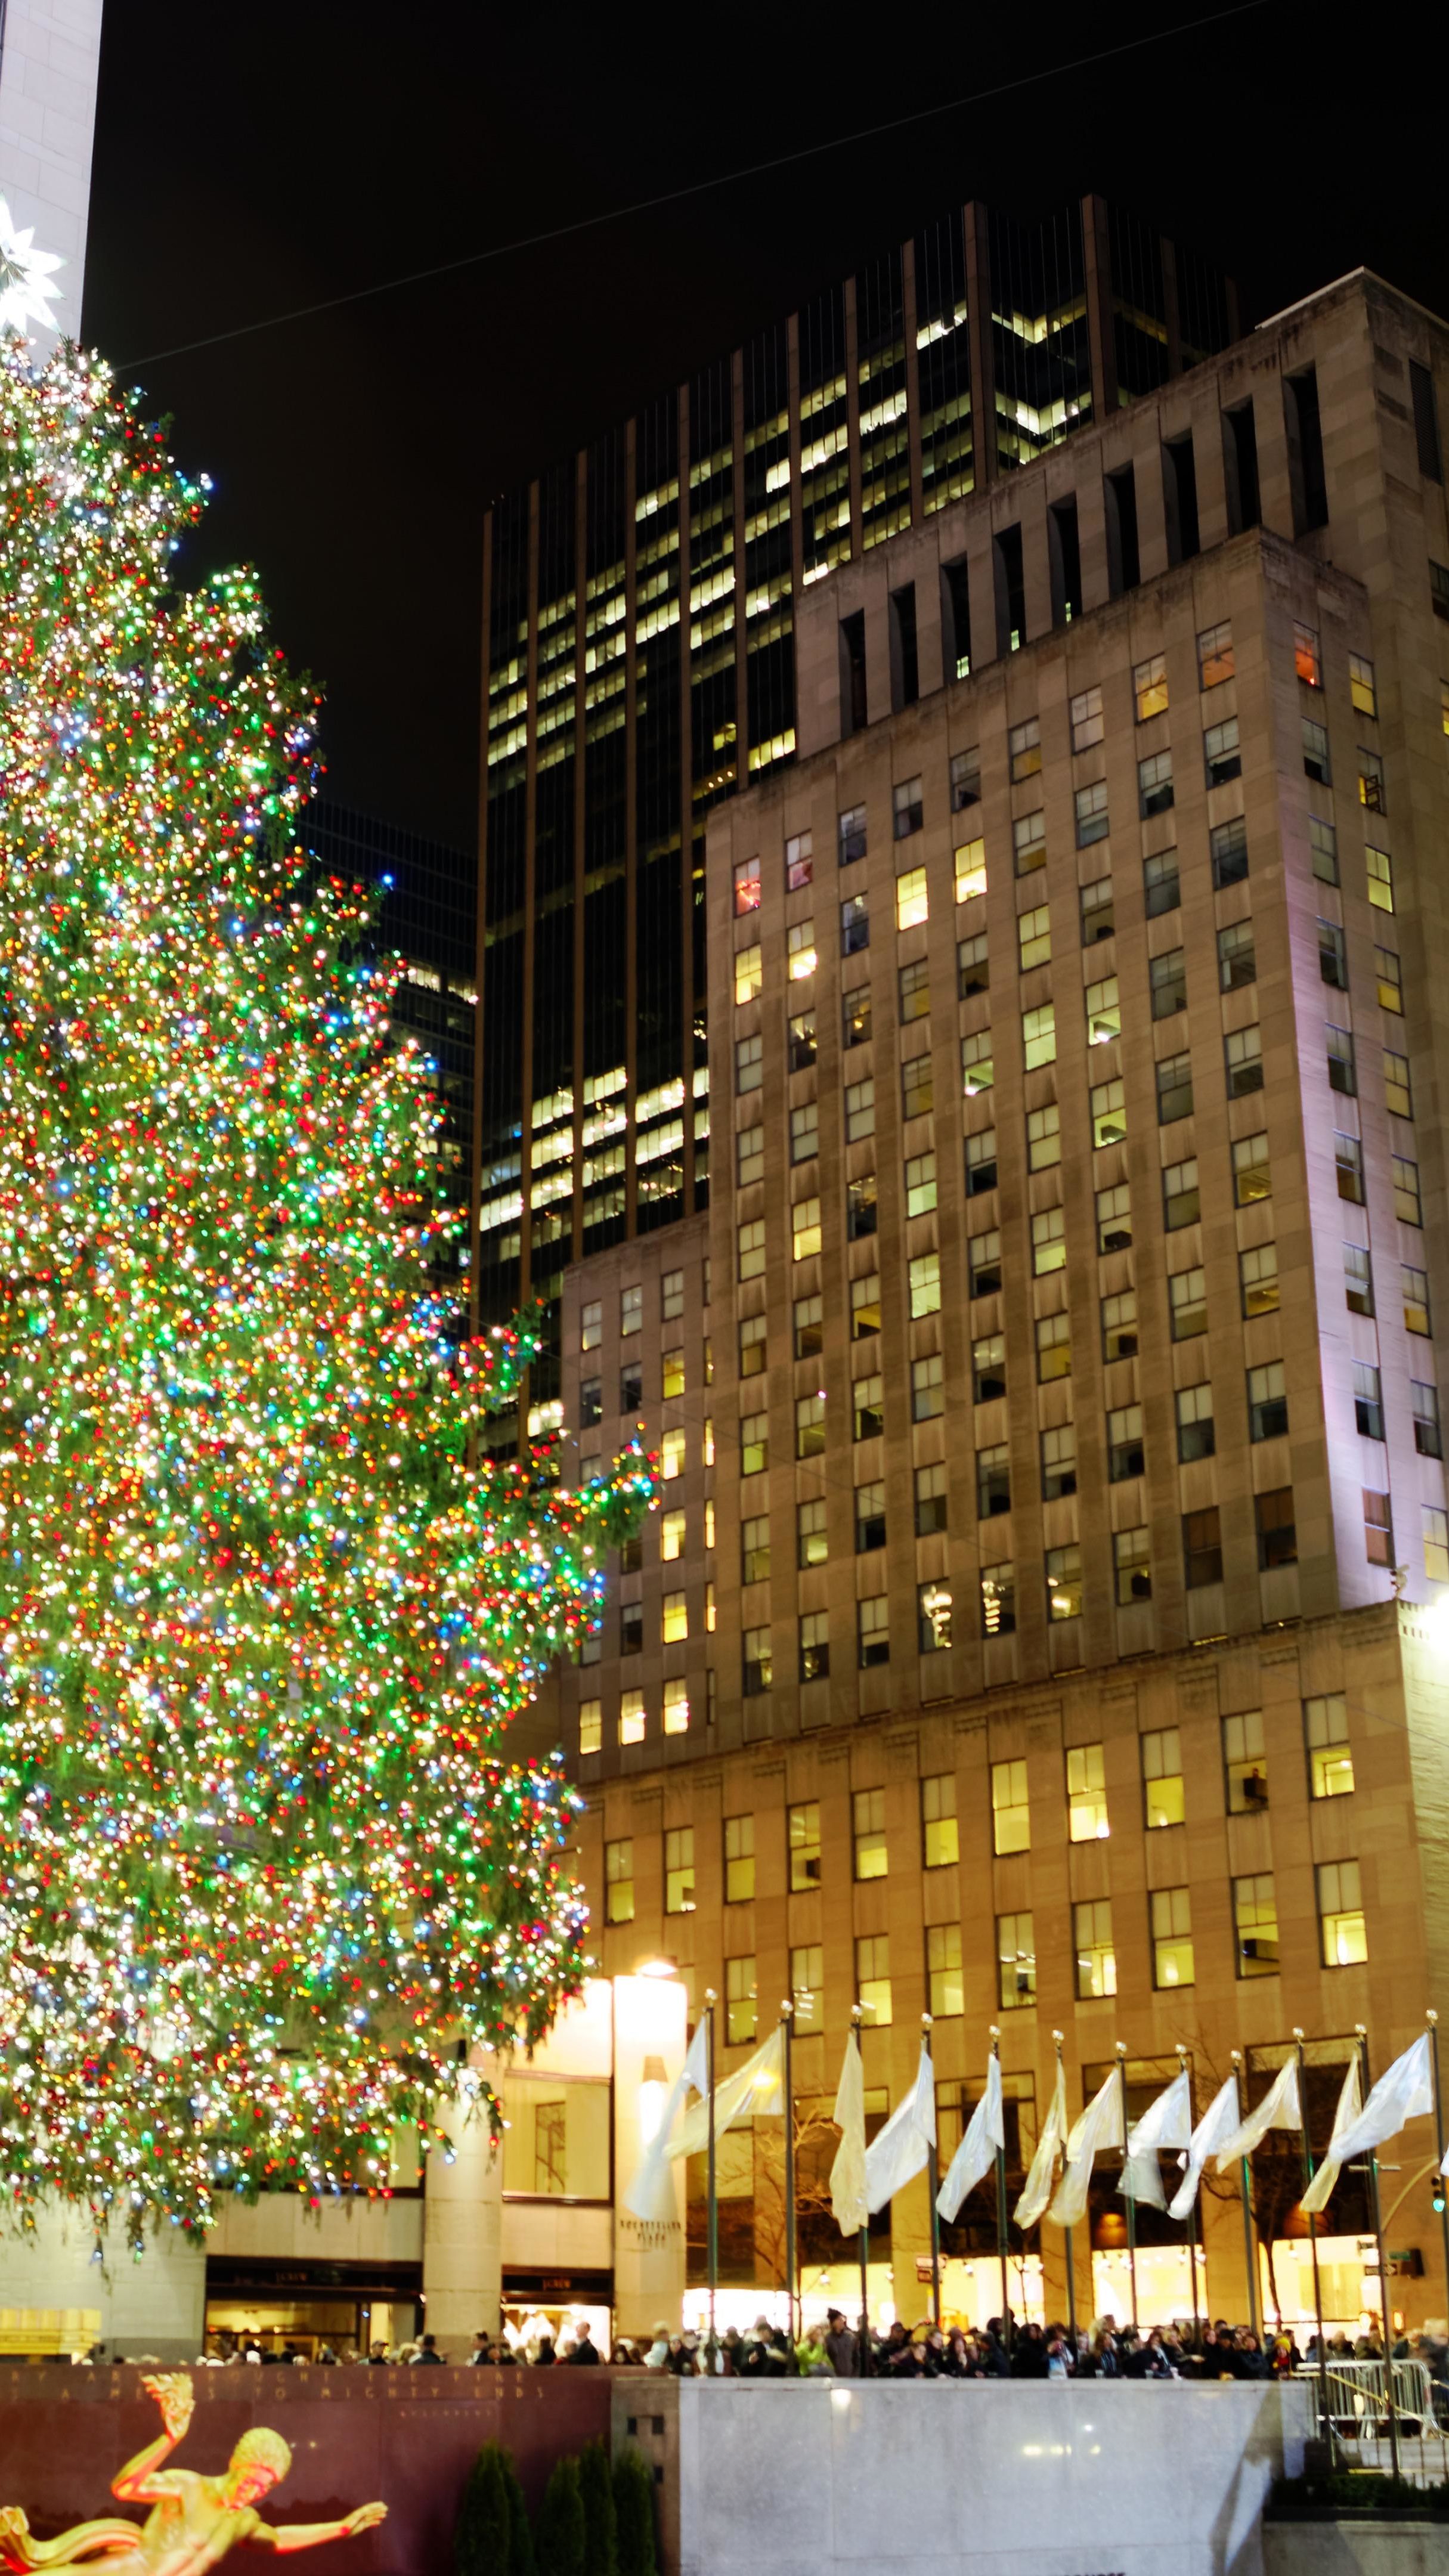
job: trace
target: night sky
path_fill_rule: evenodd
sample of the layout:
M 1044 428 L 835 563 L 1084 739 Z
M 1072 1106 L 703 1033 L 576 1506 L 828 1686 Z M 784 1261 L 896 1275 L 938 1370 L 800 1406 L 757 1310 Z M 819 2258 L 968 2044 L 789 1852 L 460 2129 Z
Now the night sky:
M 349 804 L 464 846 L 475 834 L 481 524 L 488 501 L 955 201 L 973 195 L 1026 217 L 1093 188 L 1131 205 L 1235 274 L 1249 322 L 1362 263 L 1449 315 L 1442 15 L 1426 6 L 1348 16 L 1274 0 L 1130 51 L 578 235 L 189 354 L 159 356 L 179 345 L 791 153 L 1129 41 L 1152 22 L 1140 13 L 953 8 L 500 11 L 443 0 L 381 12 L 304 0 L 201 10 L 176 0 L 111 0 L 105 17 L 84 332 L 173 418 L 176 454 L 217 484 L 194 564 L 246 559 L 260 567 L 278 641 L 326 687 L 327 790 Z

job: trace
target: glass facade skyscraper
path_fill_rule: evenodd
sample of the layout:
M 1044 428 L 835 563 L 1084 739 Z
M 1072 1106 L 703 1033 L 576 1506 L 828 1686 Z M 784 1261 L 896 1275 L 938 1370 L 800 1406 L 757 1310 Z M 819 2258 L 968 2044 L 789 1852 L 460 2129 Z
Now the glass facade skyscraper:
M 554 1301 L 566 1263 L 707 1204 L 710 1148 L 704 1000 L 704 832 L 710 807 L 796 752 L 794 605 L 810 584 L 1226 344 L 1237 328 L 1231 287 L 1137 219 L 1089 198 L 1029 226 L 970 203 L 943 216 L 492 508 L 485 537 L 484 777 L 479 880 L 481 1015 L 474 1167 L 477 1317 L 491 1321 L 531 1296 Z M 548 1421 L 558 1386 L 547 1359 L 534 1375 L 538 1428 Z

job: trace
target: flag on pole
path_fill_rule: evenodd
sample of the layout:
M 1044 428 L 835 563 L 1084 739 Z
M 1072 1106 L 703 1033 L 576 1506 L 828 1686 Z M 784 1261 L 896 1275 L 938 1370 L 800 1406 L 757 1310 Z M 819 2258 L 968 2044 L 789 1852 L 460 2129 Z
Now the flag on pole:
M 934 2074 L 929 2049 L 923 2045 L 915 2084 L 866 2151 L 867 2202 L 870 2212 L 876 2212 L 925 2167 L 935 2140 Z
M 1049 2205 L 1055 2182 L 1057 2165 L 1064 2151 L 1068 2130 L 1064 2069 L 1059 2059 L 1054 2093 L 1014 2216 L 1019 2227 L 1026 2228 L 1035 2224 Z
M 1005 2145 L 1002 2084 L 1000 2062 L 994 2053 L 989 2057 L 985 2093 L 973 2112 L 937 2195 L 937 2212 L 944 2221 L 954 2220 L 965 2197 L 993 2166 L 997 2153 Z
M 1185 2067 L 1155 2099 L 1129 2133 L 1120 2186 L 1121 2196 L 1167 2211 L 1158 2158 L 1158 2151 L 1187 2148 L 1192 2128 L 1190 2077 Z
M 1191 2215 L 1196 2201 L 1203 2171 L 1210 2157 L 1238 2128 L 1242 2116 L 1236 2077 L 1231 2075 L 1220 2088 L 1192 2133 L 1184 2159 L 1185 2177 L 1169 2206 L 1169 2213 L 1175 2220 L 1184 2221 Z
M 1217 2148 L 1216 2157 L 1218 2172 L 1226 2172 L 1233 2162 L 1249 2157 L 1271 2127 L 1301 2131 L 1303 2124 L 1300 2104 L 1296 2055 L 1289 2055 L 1265 2098 Z
M 1346 2070 L 1337 2108 L 1330 2142 L 1322 2161 L 1302 2196 L 1300 2206 L 1305 2212 L 1316 2213 L 1326 2208 L 1343 2164 L 1347 2160 L 1345 2144 L 1359 2120 L 1362 2104 L 1359 2051 L 1355 2046 Z
M 767 2040 L 743 2066 L 714 2089 L 714 2133 L 717 2138 L 741 2118 L 782 2115 L 784 2108 L 783 2024 L 777 2023 Z M 665 2152 L 670 2162 L 706 2149 L 710 2131 L 709 2102 L 700 2100 L 685 2115 Z
M 665 2225 L 678 2218 L 674 2178 L 669 2168 L 668 2146 L 675 2124 L 690 2089 L 702 2095 L 707 2089 L 708 2044 L 706 2022 L 702 2015 L 680 2074 L 673 2088 L 655 2136 L 646 2142 L 638 2169 L 623 2195 L 624 2205 L 641 2220 Z
M 1410 2118 L 1433 2113 L 1434 2101 L 1430 2036 L 1426 2031 L 1392 2063 L 1373 2086 L 1358 2118 L 1331 2144 L 1329 2152 L 1342 2164 L 1364 2155 L 1397 2134 Z
M 1094 2158 L 1099 2149 L 1123 2145 L 1122 2086 L 1118 2067 L 1114 2065 L 1095 2096 L 1073 2125 L 1067 2140 L 1065 2169 L 1048 2213 L 1054 2224 L 1067 2228 L 1080 2224 L 1085 2213 Z
M 869 2213 L 866 2179 L 866 2148 L 863 2067 L 857 2031 L 853 2026 L 847 2042 L 832 2116 L 842 2135 L 830 2172 L 831 2211 L 843 2235 L 854 2236 L 867 2224 Z

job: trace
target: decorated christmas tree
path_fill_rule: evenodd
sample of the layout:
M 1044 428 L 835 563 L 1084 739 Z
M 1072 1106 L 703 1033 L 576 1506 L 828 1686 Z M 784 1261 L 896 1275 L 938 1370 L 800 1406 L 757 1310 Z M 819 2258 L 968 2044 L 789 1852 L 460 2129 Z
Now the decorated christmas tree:
M 415 2123 L 426 2143 L 486 2108 L 467 2051 L 537 2038 L 579 1980 L 583 1916 L 563 1869 L 571 1796 L 555 1772 L 509 1765 L 505 1723 L 600 1615 L 603 1555 L 648 1504 L 652 1471 L 637 1452 L 581 1492 L 564 1491 L 546 1454 L 492 1463 L 486 1419 L 510 1401 L 533 1348 L 528 1327 L 471 1340 L 437 1284 L 450 1231 L 429 1067 L 388 1025 L 397 962 L 377 963 L 362 891 L 317 877 L 296 836 L 314 774 L 315 701 L 269 642 L 256 585 L 242 572 L 180 590 L 173 557 L 204 501 L 100 363 L 66 350 L 33 372 L 22 342 L 0 340 L 0 1670 L 0 2176 L 14 2217 L 49 2196 L 87 2205 L 138 2240 L 153 2217 L 204 2228 L 224 2193 L 386 2187 L 394 2131 Z

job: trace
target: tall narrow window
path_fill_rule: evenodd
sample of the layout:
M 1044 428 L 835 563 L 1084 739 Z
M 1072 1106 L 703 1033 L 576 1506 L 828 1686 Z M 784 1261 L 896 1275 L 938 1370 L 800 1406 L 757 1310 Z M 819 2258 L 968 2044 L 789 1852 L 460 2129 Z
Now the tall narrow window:
M 1082 614 L 1082 594 L 1077 503 L 1074 496 L 1048 507 L 1048 539 L 1053 625 L 1060 628 Z
M 997 651 L 1003 656 L 1020 648 L 1026 641 L 1026 613 L 1022 535 L 1019 525 L 997 531 L 993 539 Z
M 847 737 L 865 729 L 867 722 L 867 684 L 864 611 L 859 611 L 840 620 L 839 649 L 841 724 L 842 735 Z
M 1223 414 L 1223 438 L 1230 534 L 1236 535 L 1259 524 L 1260 510 L 1257 446 L 1252 398 Z
M 1284 380 L 1284 397 L 1294 537 L 1299 537 L 1328 523 L 1328 505 L 1316 370 L 1310 367 Z
M 911 582 L 889 593 L 892 708 L 895 712 L 916 703 L 919 697 L 919 677 L 915 585 Z
M 1197 492 L 1192 436 L 1189 432 L 1163 446 L 1164 492 L 1169 563 L 1175 564 L 1195 558 L 1200 550 Z
M 1137 511 L 1133 468 L 1130 463 L 1119 470 L 1104 477 L 1108 555 L 1109 591 L 1114 598 L 1135 589 L 1140 582 L 1140 567 Z

